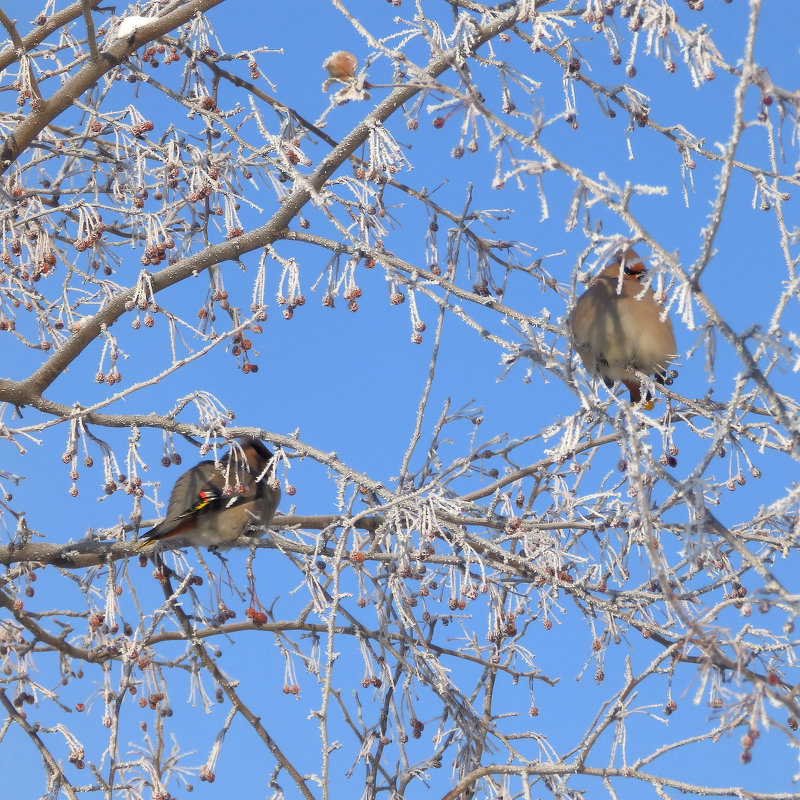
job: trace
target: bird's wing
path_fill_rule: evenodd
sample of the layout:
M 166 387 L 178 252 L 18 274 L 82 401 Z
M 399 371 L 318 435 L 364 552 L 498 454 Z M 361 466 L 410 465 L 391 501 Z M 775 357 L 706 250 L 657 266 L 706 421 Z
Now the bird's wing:
M 141 546 L 171 533 L 178 533 L 177 528 L 184 529 L 190 526 L 196 517 L 219 510 L 226 499 L 223 495 L 225 478 L 217 469 L 214 461 L 203 461 L 179 477 L 171 493 L 165 518 L 162 522 L 143 535 Z

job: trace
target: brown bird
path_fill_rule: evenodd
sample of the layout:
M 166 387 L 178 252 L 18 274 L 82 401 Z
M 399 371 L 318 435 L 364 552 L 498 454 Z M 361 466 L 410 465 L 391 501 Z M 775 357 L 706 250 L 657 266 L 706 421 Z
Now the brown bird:
M 667 375 L 667 368 L 670 361 L 677 357 L 676 344 L 670 318 L 662 317 L 663 307 L 656 302 L 651 288 L 644 289 L 640 281 L 646 273 L 644 265 L 634 250 L 629 248 L 623 252 L 594 279 L 589 288 L 579 299 L 568 321 L 578 354 L 587 370 L 599 374 L 608 388 L 618 379 L 628 388 L 632 404 L 642 402 L 641 385 L 632 370 L 654 376 L 658 383 L 671 382 Z M 643 405 L 649 410 L 654 406 L 647 395 Z
M 138 541 L 138 550 L 153 542 L 166 543 L 170 546 L 203 546 L 217 548 L 231 543 L 250 527 L 266 526 L 271 521 L 280 499 L 280 489 L 277 483 L 270 485 L 271 478 L 265 471 L 273 455 L 260 440 L 250 437 L 241 437 L 241 445 L 232 444 L 230 452 L 217 464 L 214 460 L 202 461 L 179 477 L 171 493 L 165 519 L 149 531 Z

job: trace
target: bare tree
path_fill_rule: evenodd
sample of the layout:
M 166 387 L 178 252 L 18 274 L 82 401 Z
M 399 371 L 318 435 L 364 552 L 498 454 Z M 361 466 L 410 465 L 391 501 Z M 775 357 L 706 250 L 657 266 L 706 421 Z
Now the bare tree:
M 727 4 L 713 0 L 521 0 L 494 6 L 468 0 L 269 4 L 269 15 L 312 13 L 351 30 L 353 53 L 299 25 L 274 24 L 253 48 L 241 0 L 152 0 L 114 11 L 94 0 L 48 3 L 30 22 L 0 11 L 7 42 L 0 53 L 2 112 L 0 292 L 3 526 L 0 646 L 3 763 L 41 758 L 45 772 L 28 776 L 43 797 L 173 797 L 202 780 L 276 797 L 413 797 L 427 784 L 442 798 L 713 796 L 770 799 L 800 797 L 791 787 L 799 708 L 796 653 L 799 417 L 798 229 L 785 216 L 797 180 L 799 88 L 780 86 L 785 47 L 795 47 L 792 0 Z M 657 297 L 680 333 L 679 378 L 664 387 L 639 374 L 658 402 L 651 411 L 585 372 L 563 324 L 586 282 L 628 245 L 644 256 Z M 135 540 L 158 517 L 181 460 L 224 455 L 226 441 L 245 433 L 270 442 L 284 493 L 283 514 L 223 557 L 190 547 L 151 561 Z M 336 417 L 338 396 L 360 416 L 359 393 L 374 385 L 417 406 L 410 438 L 393 437 L 390 411 L 367 433 L 376 458 L 341 456 L 350 432 Z M 314 394 L 329 438 L 264 428 L 265 408 L 291 403 L 302 391 Z M 333 387 L 320 381 L 323 315 L 351 318 L 334 369 L 356 362 L 359 378 Z M 281 50 L 308 53 L 322 90 L 276 89 Z M 67 468 L 74 512 L 51 530 L 37 527 Z M 381 365 L 358 355 L 373 337 L 394 343 Z M 410 326 L 398 336 L 394 306 L 404 305 Z M 107 527 L 97 527 L 96 483 Z M 507 394 L 490 400 L 498 378 Z

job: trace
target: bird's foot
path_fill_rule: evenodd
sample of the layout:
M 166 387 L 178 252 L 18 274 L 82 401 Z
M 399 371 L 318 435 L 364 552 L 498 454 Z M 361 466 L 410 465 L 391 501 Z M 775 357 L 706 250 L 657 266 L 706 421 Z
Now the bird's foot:
M 223 556 L 219 550 L 219 545 L 210 545 L 208 548 L 208 552 L 216 556 L 223 564 L 229 561 L 227 557 Z

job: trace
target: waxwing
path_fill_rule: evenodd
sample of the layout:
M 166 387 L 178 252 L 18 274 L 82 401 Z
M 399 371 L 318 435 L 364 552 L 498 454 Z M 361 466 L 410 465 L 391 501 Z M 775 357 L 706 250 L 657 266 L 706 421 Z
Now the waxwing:
M 230 452 L 218 462 L 211 460 L 202 461 L 179 477 L 171 493 L 165 519 L 140 538 L 138 550 L 153 542 L 164 543 L 168 546 L 193 546 L 218 547 L 230 544 L 250 527 L 266 526 L 271 521 L 280 499 L 280 488 L 267 471 L 272 454 L 259 439 L 243 436 L 238 443 L 232 443 Z
M 579 299 L 568 321 L 578 354 L 587 370 L 599 374 L 609 388 L 618 379 L 629 389 L 632 404 L 642 402 L 641 384 L 631 369 L 654 377 L 660 384 L 666 380 L 668 363 L 678 356 L 671 320 L 663 314 L 663 307 L 656 302 L 651 288 L 644 289 L 641 280 L 646 273 L 644 265 L 634 250 L 629 248 L 623 252 L 595 278 L 588 289 Z M 652 401 L 646 396 L 643 404 L 652 409 Z

